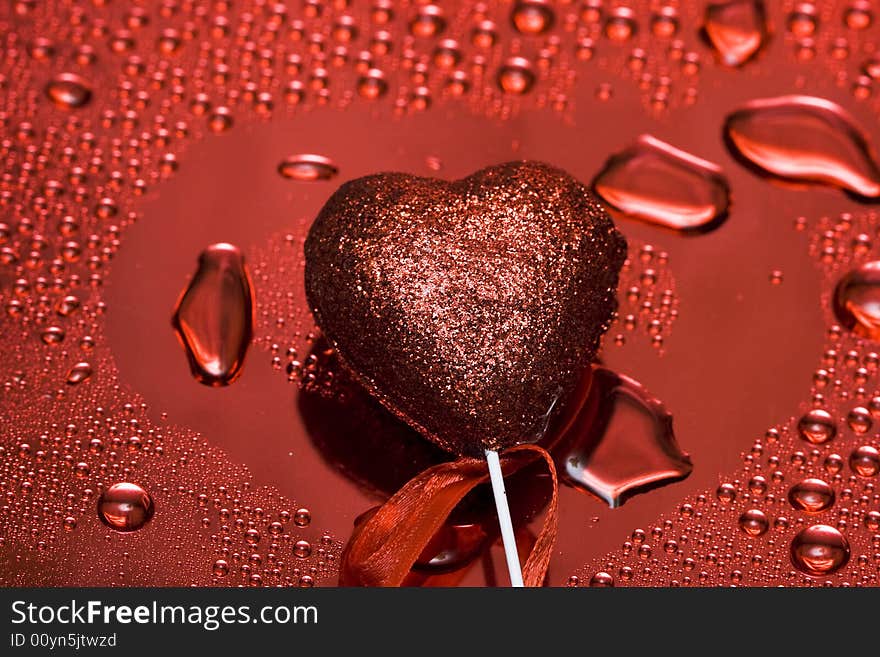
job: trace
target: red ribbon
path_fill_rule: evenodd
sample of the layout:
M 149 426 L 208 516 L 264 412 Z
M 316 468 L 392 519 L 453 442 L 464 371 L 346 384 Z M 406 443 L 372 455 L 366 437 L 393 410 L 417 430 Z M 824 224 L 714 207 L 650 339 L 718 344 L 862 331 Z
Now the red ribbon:
M 343 553 L 341 561 L 340 584 L 346 586 L 401 586 L 425 548 L 458 504 L 473 488 L 489 480 L 486 460 L 465 457 L 431 467 L 412 478 L 367 520 L 355 529 Z M 527 444 L 505 450 L 501 455 L 502 470 L 507 477 L 541 456 L 547 465 L 552 479 L 552 495 L 541 530 L 523 567 L 523 575 L 526 586 L 541 586 L 545 579 L 557 533 L 558 519 L 558 482 L 553 457 L 539 445 Z

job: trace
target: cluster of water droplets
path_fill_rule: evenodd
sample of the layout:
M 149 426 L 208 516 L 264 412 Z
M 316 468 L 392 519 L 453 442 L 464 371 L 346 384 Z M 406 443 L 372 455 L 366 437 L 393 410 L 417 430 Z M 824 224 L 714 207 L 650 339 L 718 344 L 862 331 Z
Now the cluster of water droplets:
M 824 216 L 812 222 L 802 217 L 793 222 L 795 230 L 807 233 L 807 247 L 823 277 L 821 301 L 827 324 L 826 343 L 812 377 L 809 400 L 791 420 L 771 428 L 744 453 L 742 470 L 723 480 L 715 491 L 708 491 L 682 504 L 677 514 L 665 515 L 649 532 L 637 529 L 619 552 L 584 572 L 572 576 L 569 584 L 600 586 L 635 585 L 793 585 L 876 586 L 880 551 L 880 353 L 874 330 L 880 304 L 880 285 L 872 275 L 878 252 L 874 246 L 880 232 L 880 221 L 874 211 Z
M 506 119 L 527 108 L 544 108 L 565 116 L 579 103 L 610 103 L 621 90 L 634 88 L 645 108 L 655 115 L 697 103 L 708 66 L 749 70 L 776 43 L 801 63 L 815 58 L 854 99 L 875 108 L 880 65 L 870 34 L 877 10 L 862 0 L 829 3 L 785 2 L 778 8 L 760 0 L 683 3 L 519 0 L 455 6 L 309 0 L 295 11 L 283 3 L 170 0 L 152 4 L 13 1 L 0 23 L 4 59 L 0 65 L 0 302 L 2 309 L 0 364 L 3 408 L 0 480 L 4 583 L 181 582 L 149 568 L 149 550 L 172 549 L 200 582 L 312 584 L 333 564 L 332 538 L 296 520 L 295 505 L 266 490 L 250 490 L 248 475 L 203 438 L 158 420 L 119 380 L 104 336 L 102 287 L 142 198 L 181 167 L 190 144 L 206 135 L 223 135 L 241 123 L 366 102 L 402 118 L 453 102 L 473 113 Z M 815 374 L 813 396 L 799 417 L 768 432 L 748 453 L 744 471 L 713 493 L 700 496 L 647 532 L 635 532 L 624 554 L 587 577 L 600 585 L 617 582 L 738 583 L 765 581 L 796 583 L 870 581 L 879 550 L 875 489 L 876 356 L 870 346 L 879 322 L 871 256 L 877 237 L 874 214 L 823 219 L 810 244 L 828 274 L 829 345 Z M 878 197 L 878 170 L 862 125 L 836 104 L 807 95 L 751 101 L 726 117 L 724 137 L 736 158 L 769 179 L 839 187 L 862 199 Z M 715 229 L 730 210 L 728 181 L 718 165 L 648 135 L 614 153 L 592 184 L 619 213 L 680 231 Z M 278 370 L 297 381 L 319 382 L 321 347 L 300 293 L 277 283 L 279 273 L 300 276 L 304 217 L 297 230 L 248 256 L 259 299 L 254 331 Z M 660 346 L 679 310 L 663 252 L 638 244 L 624 272 L 619 316 L 610 340 L 622 345 L 629 331 L 645 331 Z M 321 154 L 294 151 L 266 166 L 294 185 L 334 180 L 346 166 Z M 39 566 L 51 547 L 70 558 L 69 579 Z M 107 555 L 84 554 L 94 532 L 106 532 Z

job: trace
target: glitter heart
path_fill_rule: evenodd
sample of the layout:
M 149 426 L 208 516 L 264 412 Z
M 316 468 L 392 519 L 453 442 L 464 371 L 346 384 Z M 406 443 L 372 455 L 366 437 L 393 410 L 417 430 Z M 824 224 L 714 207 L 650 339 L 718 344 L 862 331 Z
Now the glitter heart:
M 305 244 L 307 297 L 323 333 L 358 380 L 388 408 L 442 448 L 460 455 L 482 456 L 483 451 L 538 441 L 588 368 L 616 307 L 617 277 L 626 254 L 626 242 L 588 188 L 566 173 L 542 163 L 520 162 L 490 167 L 453 182 L 395 173 L 373 175 L 347 182 L 329 199 L 312 226 Z

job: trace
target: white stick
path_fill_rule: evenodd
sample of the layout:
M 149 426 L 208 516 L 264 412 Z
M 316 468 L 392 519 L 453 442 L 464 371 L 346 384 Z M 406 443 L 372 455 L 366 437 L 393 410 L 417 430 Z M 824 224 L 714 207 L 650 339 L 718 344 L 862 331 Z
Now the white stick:
M 502 539 L 512 587 L 524 587 L 523 578 L 508 504 L 498 452 L 493 450 L 485 451 L 500 527 Z

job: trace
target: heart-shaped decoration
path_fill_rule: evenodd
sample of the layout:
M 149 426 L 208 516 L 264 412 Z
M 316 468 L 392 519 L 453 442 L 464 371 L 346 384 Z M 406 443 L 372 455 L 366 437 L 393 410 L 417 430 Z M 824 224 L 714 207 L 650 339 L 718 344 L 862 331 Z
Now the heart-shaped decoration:
M 459 455 L 482 456 L 484 450 L 538 441 L 588 368 L 616 307 L 617 275 L 626 255 L 626 242 L 590 191 L 565 172 L 541 163 L 517 162 L 487 168 L 460 180 L 451 182 L 396 173 L 372 175 L 346 183 L 327 201 L 311 228 L 305 244 L 307 296 L 320 328 L 347 367 L 384 405 L 438 445 Z

